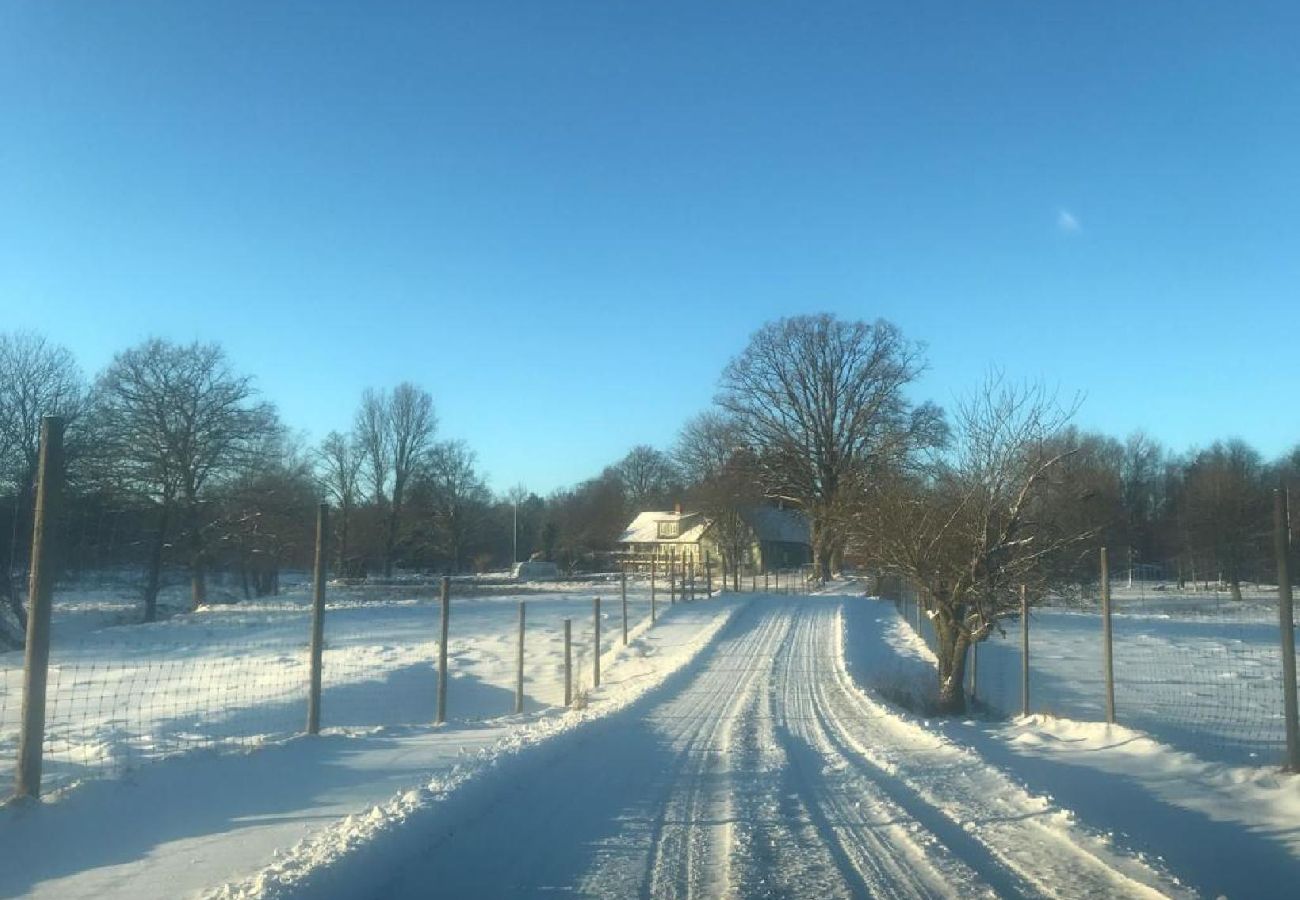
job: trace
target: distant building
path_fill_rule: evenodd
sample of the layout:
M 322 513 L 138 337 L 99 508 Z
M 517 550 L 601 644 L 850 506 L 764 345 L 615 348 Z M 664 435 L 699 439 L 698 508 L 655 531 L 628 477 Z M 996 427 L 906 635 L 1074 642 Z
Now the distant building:
M 707 555 L 716 560 L 723 558 L 713 521 L 701 512 L 682 512 L 679 507 L 676 511 L 646 511 L 637 515 L 619 538 L 620 550 L 627 561 L 648 564 L 650 557 L 700 561 Z M 756 506 L 741 510 L 740 517 L 748 533 L 740 563 L 746 570 L 762 572 L 799 567 L 811 562 L 810 526 L 807 517 L 802 512 L 771 506 Z
M 557 564 L 553 562 L 543 561 L 528 561 L 515 563 L 512 570 L 512 576 L 519 581 L 541 581 L 558 579 L 560 574 Z

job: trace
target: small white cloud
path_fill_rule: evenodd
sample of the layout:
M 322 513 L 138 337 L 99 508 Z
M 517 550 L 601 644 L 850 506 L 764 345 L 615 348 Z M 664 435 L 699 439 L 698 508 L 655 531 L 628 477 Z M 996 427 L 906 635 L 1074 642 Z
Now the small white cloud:
M 1068 210 L 1063 208 L 1058 211 L 1056 222 L 1059 230 L 1066 233 L 1077 233 L 1081 231 L 1082 226 L 1078 218 Z

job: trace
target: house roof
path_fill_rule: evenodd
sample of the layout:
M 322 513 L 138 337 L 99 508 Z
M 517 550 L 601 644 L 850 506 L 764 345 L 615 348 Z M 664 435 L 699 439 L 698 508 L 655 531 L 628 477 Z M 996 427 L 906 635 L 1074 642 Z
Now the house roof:
M 698 513 L 678 513 L 671 511 L 646 511 L 638 514 L 618 539 L 618 543 L 696 543 L 709 523 Z M 677 538 L 659 538 L 658 523 L 676 521 L 684 528 Z
M 678 513 L 670 511 L 646 511 L 638 514 L 619 537 L 618 542 L 625 544 L 649 544 L 697 543 L 711 523 L 699 513 Z M 810 528 L 807 518 L 802 512 L 766 506 L 755 506 L 746 510 L 742 516 L 759 541 L 810 544 Z M 683 529 L 677 538 L 659 538 L 659 523 L 678 521 Z

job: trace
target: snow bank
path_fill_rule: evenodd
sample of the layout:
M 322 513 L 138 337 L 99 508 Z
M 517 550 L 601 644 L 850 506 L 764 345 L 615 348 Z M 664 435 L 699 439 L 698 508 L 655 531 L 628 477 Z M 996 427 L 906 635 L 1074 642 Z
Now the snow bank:
M 350 897 L 363 887 L 352 880 L 382 865 L 382 859 L 397 859 L 418 851 L 420 820 L 449 803 L 473 804 L 469 789 L 481 785 L 486 791 L 494 778 L 544 777 L 547 761 L 564 752 L 569 742 L 583 740 L 584 726 L 638 702 L 684 670 L 715 637 L 746 598 L 734 596 L 724 601 L 673 606 L 652 630 L 644 622 L 628 647 L 617 646 L 602 655 L 602 668 L 609 673 L 599 689 L 589 692 L 585 708 L 543 715 L 516 728 L 491 747 L 467 755 L 448 770 L 434 775 L 422 786 L 404 791 L 363 813 L 349 816 L 305 839 L 253 877 L 221 887 L 206 896 L 223 900 L 309 895 L 313 897 Z M 545 810 L 533 810 L 526 814 L 545 816 Z

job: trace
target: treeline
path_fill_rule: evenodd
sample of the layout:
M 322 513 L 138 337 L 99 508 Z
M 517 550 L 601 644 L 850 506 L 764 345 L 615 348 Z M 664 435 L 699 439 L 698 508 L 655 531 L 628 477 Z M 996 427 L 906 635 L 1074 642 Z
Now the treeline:
M 61 562 L 65 573 L 118 571 L 139 581 L 144 619 L 156 617 L 160 588 L 183 573 L 192 603 L 207 602 L 215 574 L 223 601 L 277 592 L 281 570 L 309 566 L 317 502 L 330 502 L 335 573 L 357 577 L 485 571 L 537 557 L 571 570 L 607 567 L 619 534 L 637 511 L 683 505 L 713 518 L 725 566 L 735 570 L 749 542 L 741 511 L 764 502 L 799 508 L 810 517 L 816 570 L 827 578 L 847 562 L 902 574 L 954 599 L 962 622 L 978 613 L 967 637 L 978 641 L 1028 569 L 1059 584 L 1094 577 L 1093 548 L 1108 545 L 1115 569 L 1180 581 L 1221 581 L 1236 593 L 1242 581 L 1268 580 L 1271 488 L 1300 469 L 1300 449 L 1271 461 L 1239 439 L 1177 454 L 1142 432 L 1122 440 L 1072 427 L 1073 404 L 994 375 L 953 412 L 909 399 L 908 389 L 925 365 L 921 348 L 887 322 L 851 322 L 824 315 L 783 319 L 764 326 L 723 370 L 715 407 L 688 421 L 667 450 L 640 445 L 592 479 L 542 498 L 521 486 L 493 494 L 468 445 L 440 436 L 434 398 L 412 382 L 363 391 L 350 427 L 309 445 L 259 394 L 250 375 L 235 371 L 219 345 L 151 339 L 123 351 L 91 379 L 83 375 L 71 353 L 32 333 L 0 334 L 0 529 L 0 631 L 12 638 L 23 629 L 23 597 L 41 416 L 53 413 L 66 418 L 69 467 Z
M 219 345 L 150 339 L 117 354 L 104 370 L 87 379 L 70 352 L 33 333 L 0 334 L 0 634 L 11 644 L 21 636 L 41 418 L 50 414 L 64 417 L 68 474 L 60 532 L 60 567 L 65 577 L 117 573 L 139 586 L 143 619 L 157 618 L 160 591 L 184 576 L 191 604 L 276 594 L 283 569 L 307 569 L 313 552 L 316 504 L 331 504 L 333 571 L 352 577 L 392 576 L 395 572 L 461 573 L 500 569 L 529 558 L 553 559 L 568 570 L 604 566 L 630 516 L 647 504 L 666 505 L 687 496 L 681 469 L 666 453 L 639 446 L 594 479 L 543 498 L 520 486 L 494 495 L 477 467 L 474 451 L 461 440 L 441 439 L 433 396 L 412 382 L 362 392 L 350 430 L 329 432 L 318 444 L 309 444 L 260 396 L 250 375 L 236 371 Z
M 729 434 L 735 483 L 756 485 L 762 496 L 799 506 L 811 520 L 815 569 L 827 579 L 848 562 L 920 595 L 936 632 L 940 706 L 958 712 L 964 707 L 963 668 L 969 646 L 988 637 L 1000 617 L 1019 608 L 1022 590 L 1031 601 L 1097 581 L 1099 548 L 1108 547 L 1112 570 L 1122 577 L 1126 569 L 1174 582 L 1209 581 L 1226 585 L 1238 599 L 1242 582 L 1275 580 L 1272 505 L 1300 471 L 1300 449 L 1269 461 L 1242 440 L 1224 440 L 1202 449 L 1175 454 L 1141 432 L 1123 440 L 1081 430 L 1070 423 L 1079 403 L 1063 399 L 1035 383 L 1017 383 L 995 370 L 948 411 L 911 397 L 911 388 L 926 365 L 922 347 L 889 322 L 846 321 L 822 314 L 778 320 L 760 328 L 722 372 L 713 429 Z

